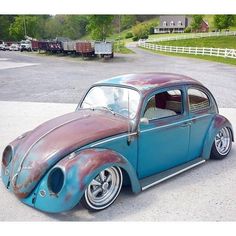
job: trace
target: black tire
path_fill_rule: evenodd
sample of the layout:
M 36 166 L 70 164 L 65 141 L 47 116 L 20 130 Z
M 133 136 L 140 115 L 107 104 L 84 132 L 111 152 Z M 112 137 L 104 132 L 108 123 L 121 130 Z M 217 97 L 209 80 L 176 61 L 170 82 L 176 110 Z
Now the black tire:
M 210 158 L 212 159 L 221 160 L 225 158 L 229 153 L 231 149 L 232 145 L 232 135 L 231 130 L 227 127 L 222 127 L 224 128 L 220 129 L 216 136 L 212 145 L 211 153 Z M 220 147 L 220 142 L 222 142 L 221 139 L 222 137 L 220 133 L 221 133 L 224 132 L 225 137 L 222 138 L 227 138 L 227 141 L 225 141 L 225 145 L 226 145 L 225 149 Z M 223 143 L 221 146 L 223 147 Z M 217 146 L 218 143 L 218 148 Z M 221 150 L 222 148 L 222 152 Z
M 123 177 L 121 169 L 118 167 L 109 167 L 100 172 L 91 182 L 87 187 L 83 196 L 81 200 L 81 204 L 90 211 L 94 212 L 106 209 L 108 207 L 116 200 L 120 192 L 123 182 Z M 104 179 L 101 178 L 101 173 L 103 172 Z M 96 192 L 96 196 L 94 196 L 95 191 Z M 95 184 L 93 182 L 94 180 Z

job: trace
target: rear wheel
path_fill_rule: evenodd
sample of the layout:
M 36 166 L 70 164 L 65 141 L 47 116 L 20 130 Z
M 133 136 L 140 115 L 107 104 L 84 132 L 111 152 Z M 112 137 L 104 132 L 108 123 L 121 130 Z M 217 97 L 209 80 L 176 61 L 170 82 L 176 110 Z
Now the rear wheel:
M 232 136 L 231 131 L 226 127 L 222 127 L 224 128 L 220 129 L 215 138 L 213 145 L 212 144 L 211 157 L 213 159 L 222 159 L 226 157 L 230 151 L 232 146 Z
M 122 186 L 123 179 L 122 172 L 119 167 L 111 167 L 103 170 L 94 178 L 88 186 L 81 201 L 82 205 L 86 208 L 91 211 L 97 211 L 102 210 L 106 208 L 112 204 L 115 201 L 119 194 Z

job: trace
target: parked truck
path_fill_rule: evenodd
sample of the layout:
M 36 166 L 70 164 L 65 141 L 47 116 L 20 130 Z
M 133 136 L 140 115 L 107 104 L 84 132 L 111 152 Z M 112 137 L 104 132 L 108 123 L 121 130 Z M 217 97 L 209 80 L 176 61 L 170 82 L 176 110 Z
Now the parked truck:
M 96 41 L 94 44 L 95 54 L 100 56 L 102 57 L 109 56 L 111 58 L 115 57 L 114 56 L 113 48 L 113 44 L 112 42 L 104 41 Z
M 20 43 L 20 50 L 21 52 L 26 51 L 32 51 L 32 45 L 30 40 L 22 40 Z
M 39 49 L 39 44 L 38 40 L 31 40 L 32 50 L 34 51 L 38 51 Z
M 70 54 L 71 53 L 75 53 L 76 51 L 76 41 L 64 41 L 66 42 L 62 42 L 62 44 L 63 52 L 66 53 Z
M 76 42 L 76 53 L 83 56 L 84 57 L 91 57 L 95 55 L 94 52 L 94 47 L 91 42 L 83 41 L 79 41 L 81 42 Z

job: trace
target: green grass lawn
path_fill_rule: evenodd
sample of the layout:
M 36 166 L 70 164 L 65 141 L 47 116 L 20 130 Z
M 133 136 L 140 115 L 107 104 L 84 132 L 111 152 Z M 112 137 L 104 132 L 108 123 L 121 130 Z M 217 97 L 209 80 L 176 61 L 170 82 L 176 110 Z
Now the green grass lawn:
M 116 53 L 127 54 L 134 53 L 134 52 L 125 46 L 125 42 L 121 40 L 120 42 L 116 41 L 115 40 L 114 47 L 114 52 Z
M 211 56 L 196 55 L 190 54 L 173 53 L 166 52 L 156 51 L 149 49 L 143 48 L 141 48 L 145 50 L 152 51 L 154 53 L 164 55 L 179 57 L 183 57 L 192 58 L 200 59 L 212 61 L 222 63 L 234 65 L 236 66 L 236 59 L 231 58 L 227 58 Z
M 220 36 L 218 37 L 197 38 L 193 39 L 178 40 L 166 41 L 160 42 L 156 42 L 156 44 L 163 45 L 172 46 L 176 46 L 195 47 L 206 47 L 211 48 L 209 47 L 218 48 L 231 48 L 236 49 L 236 36 Z

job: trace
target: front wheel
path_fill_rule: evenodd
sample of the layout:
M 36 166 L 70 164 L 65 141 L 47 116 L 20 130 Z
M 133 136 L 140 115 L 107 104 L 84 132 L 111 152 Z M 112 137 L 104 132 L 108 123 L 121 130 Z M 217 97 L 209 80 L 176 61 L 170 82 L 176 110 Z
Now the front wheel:
M 122 186 L 123 179 L 122 172 L 119 167 L 111 167 L 101 171 L 91 182 L 88 186 L 81 201 L 82 205 L 86 208 L 91 211 L 97 211 L 102 210 L 106 208 L 112 204 L 115 201 L 119 194 Z
M 225 158 L 229 153 L 231 149 L 232 145 L 232 136 L 231 131 L 226 127 L 222 127 L 224 128 L 220 129 L 215 138 L 213 145 L 212 144 L 211 157 L 213 159 L 217 159 L 219 160 Z

